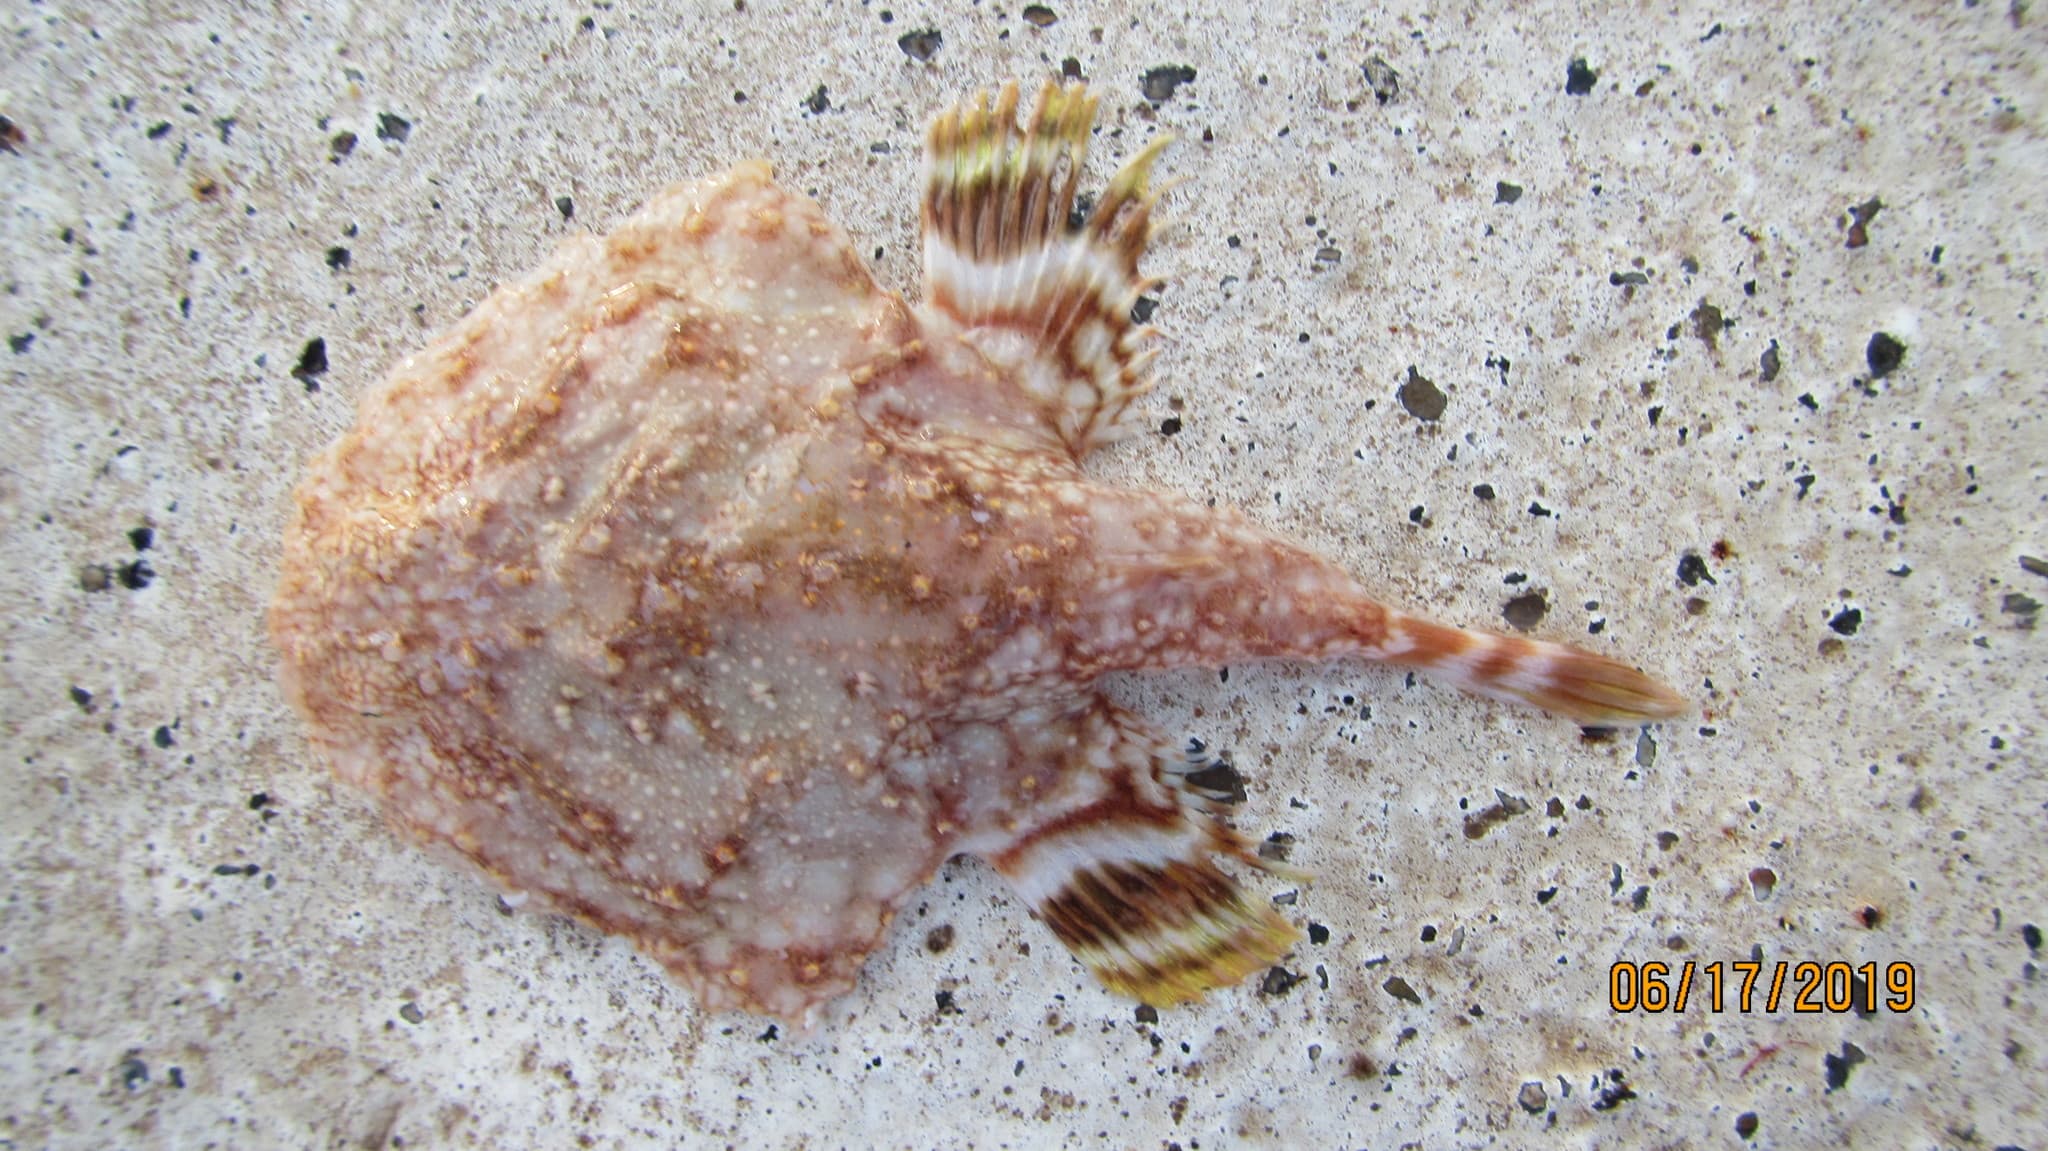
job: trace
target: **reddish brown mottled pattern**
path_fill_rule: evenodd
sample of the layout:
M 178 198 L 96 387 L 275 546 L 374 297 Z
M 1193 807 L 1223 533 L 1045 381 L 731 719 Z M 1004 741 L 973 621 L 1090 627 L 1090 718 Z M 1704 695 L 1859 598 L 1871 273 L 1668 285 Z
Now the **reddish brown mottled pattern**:
M 533 276 L 501 290 L 364 400 L 359 426 L 314 461 L 300 494 L 271 622 L 288 689 L 336 772 L 373 792 L 396 822 L 457 849 L 500 881 L 638 944 L 715 1007 L 741 1007 L 796 1019 L 848 988 L 900 902 L 954 851 L 1000 855 L 1123 783 L 1169 816 L 1180 801 L 1153 768 L 1161 741 L 1133 717 L 1111 713 L 1092 685 L 1101 673 L 1269 657 L 1376 655 L 1443 668 L 1469 685 L 1553 703 L 1545 673 L 1563 649 L 1424 626 L 1372 602 L 1345 573 L 1225 511 L 1088 480 L 1042 399 L 982 356 L 952 318 L 878 289 L 836 227 L 757 164 L 659 196 L 607 239 L 573 239 Z M 1649 682 L 1598 657 L 1576 656 L 1631 684 Z M 1455 658 L 1474 643 L 1493 647 L 1473 672 Z M 1190 840 L 1231 851 L 1226 835 Z

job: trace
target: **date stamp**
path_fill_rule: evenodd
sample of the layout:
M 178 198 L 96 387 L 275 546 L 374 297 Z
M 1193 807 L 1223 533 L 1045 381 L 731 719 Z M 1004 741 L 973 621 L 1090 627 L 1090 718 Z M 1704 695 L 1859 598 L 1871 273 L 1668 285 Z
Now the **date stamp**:
M 1898 1015 L 1912 1010 L 1916 1001 L 1916 974 L 1913 964 L 1903 961 L 1854 965 L 1844 962 L 1789 961 L 1635 962 L 1623 960 L 1609 967 L 1609 1007 L 1616 1013 L 1684 1013 L 1690 1008 L 1716 1013 L 1728 1012 L 1777 1014 L 1783 1009 L 1798 1014 L 1842 1013 L 1875 1014 L 1881 1009 Z

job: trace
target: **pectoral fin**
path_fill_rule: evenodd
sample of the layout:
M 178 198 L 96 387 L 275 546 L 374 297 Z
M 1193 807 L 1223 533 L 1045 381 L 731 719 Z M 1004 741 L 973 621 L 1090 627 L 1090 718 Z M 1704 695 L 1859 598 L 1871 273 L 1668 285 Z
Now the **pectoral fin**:
M 1097 100 L 1083 85 L 1046 84 L 1021 131 L 1017 124 L 1018 86 L 1012 81 L 997 92 L 993 108 L 985 91 L 937 116 L 929 129 L 923 219 L 926 303 L 960 324 L 964 338 L 1011 375 L 1045 410 L 1059 436 L 1077 456 L 1118 437 L 1132 402 L 1147 389 L 1148 342 L 1155 330 L 1135 323 L 1131 313 L 1139 297 L 1159 285 L 1138 275 L 1137 264 L 1151 233 L 1150 167 L 1168 140 L 1158 136 L 1125 164 L 1084 219 L 1075 207 Z
M 1144 728 L 1137 719 L 1105 703 L 1077 718 L 1071 770 L 1083 774 L 1046 818 L 988 857 L 1066 947 L 1109 989 L 1158 1007 L 1200 998 L 1208 990 L 1232 985 L 1283 958 L 1299 936 L 1297 930 L 1218 865 L 1222 858 L 1300 878 L 1300 874 L 1260 859 L 1238 835 L 1189 802 L 1217 803 L 1218 780 L 1189 785 L 1188 760 Z

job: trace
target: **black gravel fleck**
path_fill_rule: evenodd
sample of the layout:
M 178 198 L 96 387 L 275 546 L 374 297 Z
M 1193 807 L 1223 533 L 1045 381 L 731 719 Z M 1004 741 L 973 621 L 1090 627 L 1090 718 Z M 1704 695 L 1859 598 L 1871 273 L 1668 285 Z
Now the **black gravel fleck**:
M 1363 74 L 1379 105 L 1386 105 L 1398 97 L 1400 89 L 1399 73 L 1381 57 L 1376 54 L 1361 65 Z
M 408 1024 L 417 1025 L 421 1024 L 425 1017 L 423 1012 L 416 1002 L 408 1000 L 401 1005 L 398 1012 L 399 1016 Z
M 1905 358 L 1906 346 L 1888 333 L 1878 332 L 1871 336 L 1866 347 L 1866 361 L 1873 378 L 1883 378 L 1897 369 Z
M 1189 773 L 1183 777 L 1188 784 L 1216 798 L 1217 802 L 1232 805 L 1244 803 L 1248 795 L 1243 776 L 1227 760 L 1219 760 L 1200 770 Z M 1222 669 L 1222 678 L 1227 683 L 1228 669 Z
M 15 355 L 26 354 L 34 343 L 36 338 L 34 333 L 24 333 L 10 336 L 8 341 L 10 349 Z
M 813 115 L 821 115 L 831 107 L 827 87 L 821 83 L 813 92 L 802 101 L 804 107 Z
M 1645 286 L 1650 282 L 1647 274 L 1637 269 L 1625 272 L 1611 272 L 1609 278 L 1610 286 Z
M 2043 941 L 2043 933 L 2037 925 L 2029 923 L 2023 925 L 2021 931 L 2022 939 L 2031 952 L 2038 954 L 2041 949 Z
M 1171 99 L 1181 85 L 1194 82 L 1197 74 L 1194 68 L 1184 65 L 1164 65 L 1147 70 L 1142 74 L 1140 82 L 1141 90 L 1146 100 L 1156 105 Z
M 943 45 L 943 36 L 938 30 L 930 28 L 909 32 L 898 38 L 899 48 L 908 56 L 920 62 L 929 62 L 935 57 Z
M 1602 1088 L 1590 1105 L 1592 1110 L 1602 1112 L 1613 1110 L 1624 1102 L 1638 1097 L 1636 1092 L 1618 1079 Z
M 1694 336 L 1707 345 L 1710 353 L 1718 353 L 1718 339 L 1722 332 L 1732 325 L 1718 307 L 1709 303 L 1703 299 L 1689 315 Z
M 1305 980 L 1305 976 L 1290 972 L 1279 966 L 1273 966 L 1267 973 L 1262 981 L 1260 988 L 1261 994 L 1269 996 L 1285 995 L 1295 986 Z
M 153 741 L 156 747 L 163 749 L 167 749 L 175 745 L 175 739 L 170 727 L 159 725 L 153 733 Z
M 1540 504 L 1540 502 L 1532 501 L 1526 510 L 1528 514 L 1535 517 L 1551 517 L 1554 513 L 1549 509 Z
M 411 121 L 395 113 L 379 113 L 376 134 L 379 139 L 403 144 L 408 138 L 412 127 Z
M 1760 355 L 1760 380 L 1767 383 L 1776 379 L 1782 369 L 1778 342 L 1773 338 L 1764 352 Z
M 91 714 L 93 710 L 93 692 L 73 684 L 69 689 L 70 698 L 81 711 Z
M 1504 181 L 1497 181 L 1495 204 L 1514 204 L 1520 199 L 1523 193 L 1523 188 L 1518 185 Z
M 139 1090 L 148 1084 L 150 1076 L 147 1064 L 137 1056 L 129 1055 L 119 1064 L 117 1072 L 125 1089 L 132 1092 Z
M 1140 296 L 1134 303 L 1130 312 L 1130 316 L 1133 322 L 1141 325 L 1149 322 L 1157 307 L 1158 300 L 1149 296 Z
M 1873 197 L 1863 203 L 1851 206 L 1849 210 L 1851 221 L 1847 229 L 1845 246 L 1850 249 L 1858 249 L 1867 245 L 1868 241 L 1867 228 L 1884 206 L 1879 198 Z
M 1402 978 L 1398 976 L 1391 976 L 1383 982 L 1383 989 L 1390 995 L 1397 999 L 1411 1004 L 1420 1005 L 1422 1000 L 1418 993 Z
M 1296 837 L 1286 832 L 1273 832 L 1258 846 L 1257 853 L 1259 858 L 1284 862 L 1289 859 L 1292 846 L 1296 843 Z
M 159 122 L 147 130 L 146 137 L 152 140 L 161 139 L 171 133 L 172 127 L 168 122 Z
M 1687 552 L 1682 555 L 1677 568 L 1677 579 L 1687 587 L 1697 587 L 1702 580 L 1710 584 L 1718 584 L 1700 554 L 1693 552 Z
M 1159 1016 L 1156 1008 L 1147 1004 L 1139 1004 L 1134 1011 L 1134 1020 L 1139 1023 L 1154 1024 L 1159 1023 Z
M 1068 225 L 1071 230 L 1079 230 L 1085 226 L 1095 204 L 1094 196 L 1089 193 L 1082 193 L 1076 196 L 1068 217 Z
M 2041 602 L 2023 593 L 2005 593 L 2001 600 L 2001 612 L 2018 617 L 2018 626 L 2023 630 L 2033 630 L 2037 622 L 2037 617 L 2043 606 Z
M 1054 10 L 1044 5 L 1032 4 L 1025 7 L 1021 13 L 1026 22 L 1041 28 L 1050 26 L 1058 21 L 1058 16 Z
M 334 246 L 326 250 L 325 257 L 326 265 L 333 270 L 344 270 L 350 266 L 352 254 L 349 248 L 341 246 Z
M 1833 616 L 1829 621 L 1829 627 L 1839 634 L 1846 636 L 1857 634 L 1863 619 L 1862 611 L 1856 608 L 1845 608 Z
M 1531 1115 L 1540 1113 L 1547 1107 L 1547 1093 L 1542 1083 L 1535 1081 L 1529 1081 L 1520 1085 L 1516 1098 L 1518 1105 Z
M 1744 1112 L 1737 1116 L 1734 1126 L 1736 1134 L 1745 1141 L 1753 1138 L 1759 1128 L 1759 1119 L 1755 1112 Z
M 1573 58 L 1568 67 L 1565 91 L 1568 95 L 1581 96 L 1591 93 L 1596 85 L 1599 75 L 1597 71 L 1589 67 L 1584 58 Z
M 157 574 L 149 565 L 146 560 L 139 559 L 130 563 L 121 565 L 116 570 L 116 577 L 121 586 L 128 590 L 140 590 L 149 586 Z
M 1467 840 L 1477 840 L 1483 838 L 1488 832 L 1512 818 L 1527 813 L 1531 808 L 1529 803 L 1522 797 L 1510 795 L 1495 788 L 1496 802 L 1479 811 L 1468 814 L 1464 819 L 1462 833 Z M 1434 939 L 1436 930 L 1432 927 L 1425 927 L 1422 941 L 1428 942 Z
M 317 378 L 328 371 L 329 365 L 324 337 L 315 337 L 306 344 L 296 365 L 291 374 L 302 382 L 308 392 L 319 392 Z
M 1507 602 L 1502 611 L 1503 617 L 1510 626 L 1520 631 L 1529 631 L 1542 621 L 1548 610 L 1547 598 L 1542 591 L 1530 591 L 1517 596 Z
M 1482 501 L 1493 501 L 1496 497 L 1496 492 L 1490 484 L 1481 483 L 1474 486 L 1472 490 L 1474 496 Z
M 1179 417 L 1168 417 L 1161 421 L 1160 431 L 1163 436 L 1174 436 L 1182 430 L 1183 424 Z
M 1404 409 L 1412 416 L 1426 422 L 1436 422 L 1441 418 L 1447 406 L 1447 397 L 1433 382 L 1419 373 L 1412 364 L 1408 369 L 1407 377 L 1397 392 L 1397 398 Z
M 950 990 L 942 990 L 935 991 L 935 1010 L 937 1015 L 953 1015 L 961 1013 L 955 1000 L 954 993 Z
M 1325 925 L 1311 922 L 1308 926 L 1307 930 L 1310 943 L 1316 945 L 1321 945 L 1328 941 L 1330 934 L 1329 930 Z
M 1864 1051 L 1853 1043 L 1843 1042 L 1840 1056 L 1832 1054 L 1824 1056 L 1824 1071 L 1827 1091 L 1831 1092 L 1845 1087 L 1854 1066 L 1866 1061 L 1867 1057 Z
M 349 131 L 344 131 L 335 135 L 330 141 L 330 151 L 333 162 L 339 163 L 340 159 L 352 153 L 358 141 L 357 135 Z
M 20 127 L 8 117 L 0 116 L 0 150 L 10 154 L 18 154 L 18 148 L 26 142 L 26 135 Z
M 140 526 L 130 530 L 128 536 L 132 547 L 138 552 L 148 551 L 153 545 L 154 541 L 154 530 L 147 526 Z
M 575 210 L 573 198 L 567 195 L 563 195 L 556 198 L 554 202 L 558 212 L 565 221 L 573 218 Z

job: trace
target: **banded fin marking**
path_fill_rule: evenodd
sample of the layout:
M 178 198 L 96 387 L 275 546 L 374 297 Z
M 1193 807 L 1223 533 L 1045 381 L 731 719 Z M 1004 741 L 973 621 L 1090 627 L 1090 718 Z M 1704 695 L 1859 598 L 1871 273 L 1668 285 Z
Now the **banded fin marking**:
M 1624 726 L 1674 718 L 1690 710 L 1690 703 L 1667 686 L 1621 662 L 1561 644 L 1457 628 L 1409 616 L 1399 616 L 1389 622 L 1383 658 L 1388 662 L 1421 668 L 1473 693 L 1527 703 L 1589 726 Z
M 928 133 L 922 223 L 927 305 L 959 323 L 963 338 L 1011 376 L 1044 410 L 1056 434 L 1078 457 L 1125 434 L 1132 403 L 1147 390 L 1153 328 L 1136 324 L 1130 315 L 1138 298 L 1164 282 L 1139 276 L 1136 266 L 1151 235 L 1151 167 L 1170 138 L 1156 137 L 1116 173 L 1084 222 L 1073 223 L 1076 196 L 1098 100 L 1084 85 L 1047 82 L 1021 131 L 1017 123 L 1019 86 L 1009 81 L 996 94 L 992 108 L 986 90 L 935 116 Z
M 1307 878 L 1299 870 L 1259 857 L 1241 837 L 1197 808 L 1214 808 L 1230 797 L 1221 787 L 1191 786 L 1181 768 L 1226 763 L 1199 750 L 1184 757 L 1151 738 L 1135 718 L 1104 704 L 1077 724 L 1075 755 L 1096 762 L 1107 744 L 1109 766 L 1044 821 L 986 856 L 1076 958 L 1110 990 L 1157 1007 L 1198 999 L 1209 990 L 1233 985 L 1284 957 L 1300 934 L 1269 905 L 1249 894 L 1217 864 L 1222 856 L 1299 882 Z M 1227 776 L 1241 799 L 1242 785 L 1233 771 Z
M 1300 933 L 1269 907 L 1258 905 L 1212 857 L 1219 848 L 1256 862 L 1240 845 L 1218 843 L 1191 826 L 1172 828 L 1135 823 L 1094 829 L 1063 828 L 1000 866 L 1059 940 L 1110 990 L 1157 1007 L 1195 1000 L 1214 988 L 1231 986 L 1284 957 Z

